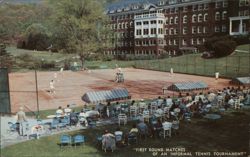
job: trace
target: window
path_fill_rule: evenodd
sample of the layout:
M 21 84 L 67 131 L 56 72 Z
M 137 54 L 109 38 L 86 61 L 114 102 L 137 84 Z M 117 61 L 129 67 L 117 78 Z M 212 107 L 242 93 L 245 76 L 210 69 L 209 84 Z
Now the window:
M 248 6 L 249 4 L 249 0 L 239 0 L 239 6 Z
M 176 13 L 175 12 L 175 8 L 170 8 L 170 14 Z
M 170 22 L 169 20 L 170 23 L 168 24 L 173 24 L 174 22 L 174 18 L 172 17 L 170 17 Z
M 227 29 L 226 25 L 222 25 L 222 32 L 226 32 L 227 30 Z
M 175 13 L 178 13 L 178 10 L 180 9 L 176 8 L 175 9 Z
M 158 5 L 164 5 L 164 1 L 159 1 Z
M 246 23 L 243 23 L 242 26 L 242 30 L 243 32 L 247 32 L 247 28 L 246 25 L 247 27 Z
M 165 34 L 168 35 L 169 31 L 167 27 L 165 30 Z
M 183 33 L 184 35 L 187 34 L 188 29 L 186 28 L 188 27 L 183 27 Z
M 148 25 L 150 23 L 147 21 L 143 21 L 143 25 Z
M 130 27 L 134 26 L 133 25 L 133 22 L 130 22 Z
M 202 14 L 199 14 L 198 17 L 198 22 L 202 22 L 203 18 Z
M 244 16 L 249 16 L 249 10 L 245 10 L 244 12 Z
M 168 21 L 168 17 L 166 17 L 165 20 L 165 24 L 168 25 L 169 19 Z
M 172 45 L 172 40 L 170 38 L 169 43 L 169 45 Z
M 196 45 L 196 40 L 192 38 L 191 41 L 191 45 Z
M 196 26 L 192 26 L 192 34 L 196 34 L 197 33 Z
M 156 34 L 156 28 L 151 28 L 151 33 L 152 35 Z
M 208 28 L 209 27 L 205 26 L 203 28 L 203 33 L 208 33 Z
M 183 39 L 182 41 L 182 45 L 187 45 L 187 43 L 186 39 Z
M 174 29 L 174 33 L 176 36 L 179 32 L 178 31 L 178 29 Z
M 174 23 L 177 24 L 178 22 L 178 17 L 175 17 L 175 19 Z
M 215 8 L 220 8 L 221 6 L 221 2 L 216 2 L 215 4 Z
M 183 7 L 183 12 L 187 12 L 188 11 L 188 7 L 186 6 Z
M 208 10 L 209 6 L 208 3 L 205 3 L 204 6 L 204 10 Z
M 169 35 L 174 35 L 174 29 L 172 28 L 170 28 Z
M 162 28 L 158 28 L 158 34 L 163 34 L 163 29 Z
M 142 25 L 142 23 L 140 22 L 136 22 L 136 25 Z
M 177 43 L 175 39 L 173 41 L 174 46 L 175 45 L 177 45 Z
M 197 29 L 198 34 L 202 33 L 202 27 L 200 26 L 198 26 Z
M 158 24 L 163 24 L 163 21 L 162 20 L 158 20 Z
M 155 20 L 150 21 L 151 24 L 156 24 L 158 22 Z
M 223 11 L 222 16 L 222 20 L 225 20 L 227 17 L 227 11 Z
M 203 44 L 202 43 L 202 39 L 201 38 L 197 38 L 197 45 Z
M 192 21 L 193 23 L 197 22 L 197 16 L 194 14 L 192 17 Z
M 215 20 L 218 21 L 220 20 L 220 12 L 216 12 L 215 16 Z
M 187 23 L 187 15 L 184 15 L 183 18 L 183 23 Z
M 203 9 L 203 4 L 200 4 L 199 3 L 198 8 L 199 11 Z
M 143 35 L 148 35 L 149 33 L 149 29 L 143 29 Z
M 239 16 L 244 16 L 244 11 L 239 11 Z
M 220 27 L 219 26 L 215 26 L 215 32 L 220 32 Z
M 192 7 L 193 11 L 197 11 L 197 5 L 193 5 Z
M 137 29 L 136 31 L 136 35 L 141 35 L 141 31 L 142 33 L 141 29 Z
M 208 13 L 205 13 L 204 16 L 204 21 L 208 21 Z
M 229 7 L 228 6 L 228 2 L 229 1 L 225 0 L 223 2 L 223 8 Z

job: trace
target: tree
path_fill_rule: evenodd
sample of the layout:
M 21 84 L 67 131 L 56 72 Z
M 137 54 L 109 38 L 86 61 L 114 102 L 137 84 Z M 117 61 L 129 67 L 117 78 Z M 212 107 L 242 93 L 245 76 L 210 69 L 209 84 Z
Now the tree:
M 5 67 L 10 68 L 12 66 L 13 62 L 12 57 L 6 50 L 6 45 L 1 43 L 0 44 L 0 67 Z
M 55 28 L 53 38 L 55 41 L 54 45 L 60 49 L 64 50 L 68 53 L 76 53 L 79 55 L 83 66 L 85 58 L 93 53 L 100 52 L 104 47 L 103 42 L 105 42 L 106 38 L 104 38 L 109 32 L 107 27 L 103 27 L 107 24 L 108 18 L 104 13 L 104 9 L 102 6 L 102 2 L 95 0 L 58 0 L 57 3 L 54 0 L 52 4 L 53 4 L 55 9 L 54 24 Z
M 235 49 L 237 44 L 236 43 L 231 37 L 227 36 L 214 36 L 210 38 L 204 43 L 206 50 L 214 52 L 214 57 L 223 57 L 228 55 L 232 53 Z

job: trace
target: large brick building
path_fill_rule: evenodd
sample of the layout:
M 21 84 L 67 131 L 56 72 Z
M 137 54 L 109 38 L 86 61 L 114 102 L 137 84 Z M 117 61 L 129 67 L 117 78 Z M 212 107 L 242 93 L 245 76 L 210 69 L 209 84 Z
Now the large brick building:
M 216 34 L 221 35 L 247 35 L 250 31 L 250 0 L 123 0 L 125 1 L 109 5 L 107 13 L 111 20 L 109 26 L 115 33 L 109 49 L 104 53 L 111 55 L 155 55 L 168 54 L 173 56 L 179 53 L 195 52 L 204 50 L 203 44 L 209 36 Z

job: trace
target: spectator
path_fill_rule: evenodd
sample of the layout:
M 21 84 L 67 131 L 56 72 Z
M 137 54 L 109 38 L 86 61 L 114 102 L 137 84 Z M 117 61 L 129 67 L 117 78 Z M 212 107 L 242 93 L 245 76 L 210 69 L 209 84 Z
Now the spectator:
M 77 114 L 74 109 L 73 111 L 72 109 L 72 112 L 70 114 L 70 125 L 76 125 L 78 121 Z
M 72 111 L 72 108 L 71 110 L 69 103 L 65 109 L 64 108 L 64 113 L 69 116 Z
M 123 139 L 123 133 L 120 129 L 119 126 L 114 133 L 116 142 L 116 143 L 119 147 L 122 143 Z
M 163 125 L 162 127 L 162 123 L 160 119 L 158 119 L 156 125 L 155 123 L 154 129 L 156 136 L 156 137 L 160 138 L 160 130 L 161 132 Z
M 148 127 L 144 122 L 142 119 L 139 124 L 138 123 L 137 127 L 139 131 L 139 135 L 140 133 L 141 138 L 145 139 L 148 132 Z
M 63 115 L 64 113 L 61 106 L 60 105 L 56 111 L 56 115 L 59 116 Z
M 102 147 L 105 151 L 106 153 L 106 149 L 111 149 L 112 151 L 113 153 L 113 151 L 116 147 L 115 138 L 116 137 L 107 130 L 105 130 L 104 135 L 102 137 Z
M 27 122 L 26 115 L 24 111 L 23 112 L 23 107 L 20 107 L 19 110 L 16 115 L 17 115 L 17 124 L 16 122 L 17 126 L 18 132 L 20 136 L 23 136 L 24 134 L 24 128 L 26 124 L 25 122 Z

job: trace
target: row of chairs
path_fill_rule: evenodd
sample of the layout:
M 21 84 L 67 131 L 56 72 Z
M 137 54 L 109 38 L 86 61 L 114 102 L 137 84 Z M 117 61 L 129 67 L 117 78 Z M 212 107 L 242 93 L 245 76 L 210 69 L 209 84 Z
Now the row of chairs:
M 62 135 L 60 138 L 60 148 L 62 148 L 62 146 L 70 146 L 74 145 L 76 148 L 76 145 L 81 145 L 85 143 L 85 136 L 79 134 L 74 136 L 66 135 Z

